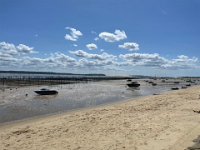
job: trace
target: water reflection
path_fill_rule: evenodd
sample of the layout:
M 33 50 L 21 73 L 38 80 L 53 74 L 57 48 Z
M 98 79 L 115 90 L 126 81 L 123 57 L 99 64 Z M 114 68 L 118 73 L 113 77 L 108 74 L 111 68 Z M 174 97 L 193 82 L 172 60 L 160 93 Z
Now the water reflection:
M 136 90 L 140 90 L 140 87 L 128 87 L 127 90 L 135 91 Z
M 45 86 L 39 86 L 19 88 L 11 90 L 6 90 L 1 92 L 0 97 L 0 122 L 5 122 L 34 116 L 41 115 L 63 111 L 69 111 L 75 109 L 91 107 L 99 105 L 125 100 L 132 98 L 149 95 L 158 94 L 162 92 L 170 90 L 173 85 L 164 85 L 152 86 L 142 81 L 140 87 L 129 87 L 126 85 L 126 81 L 122 80 L 121 81 L 106 81 L 85 83 L 75 84 L 59 85 Z M 34 91 L 43 88 L 54 89 L 59 91 L 58 95 L 37 95 Z

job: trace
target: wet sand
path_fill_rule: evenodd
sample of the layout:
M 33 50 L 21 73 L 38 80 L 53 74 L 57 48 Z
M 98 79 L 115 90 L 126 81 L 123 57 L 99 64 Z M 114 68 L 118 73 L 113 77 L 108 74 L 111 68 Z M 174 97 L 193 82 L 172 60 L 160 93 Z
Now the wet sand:
M 15 120 L 19 120 L 32 117 L 44 115 L 70 111 L 80 109 L 98 106 L 116 102 L 125 101 L 131 98 L 131 99 L 143 96 L 158 94 L 170 90 L 173 85 L 164 85 L 160 83 L 156 86 L 151 86 L 153 85 L 144 82 L 144 80 L 139 82 L 141 85 L 139 89 L 130 88 L 126 85 L 127 81 L 125 80 L 121 80 L 113 81 L 111 80 L 109 81 L 93 82 L 72 84 L 60 85 L 48 85 L 28 86 L 11 88 L 7 88 L 3 90 L 0 90 L 0 124 L 6 122 Z M 38 95 L 33 91 L 41 89 L 41 88 L 45 88 L 57 90 L 59 93 L 56 95 L 52 95 L 44 96 Z
M 87 150 L 91 149 L 100 150 L 128 149 L 133 150 L 182 150 L 194 146 L 193 140 L 197 138 L 200 133 L 200 115 L 198 112 L 200 109 L 200 86 L 190 88 L 177 91 L 174 91 L 158 95 L 143 97 L 137 100 L 114 104 L 107 106 L 102 106 L 98 108 L 89 109 L 75 112 L 59 114 L 43 118 L 29 120 L 7 125 L 0 127 L 0 149 L 16 150 L 17 149 L 23 150 L 30 149 L 66 149 L 73 150 L 78 149 L 83 150 Z

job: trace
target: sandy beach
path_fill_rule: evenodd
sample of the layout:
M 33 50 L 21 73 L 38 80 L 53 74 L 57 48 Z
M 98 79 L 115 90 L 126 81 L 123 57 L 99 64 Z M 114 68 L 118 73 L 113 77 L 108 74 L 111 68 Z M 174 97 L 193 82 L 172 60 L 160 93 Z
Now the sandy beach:
M 97 108 L 88 109 L 74 112 L 55 115 L 37 119 L 32 119 L 0 126 L 0 149 L 5 150 L 25 150 L 29 149 L 34 150 L 44 149 L 87 150 L 112 150 L 116 149 L 139 150 L 183 150 L 194 145 L 193 140 L 197 138 L 200 134 L 200 115 L 198 111 L 200 110 L 200 86 L 190 88 L 177 91 L 168 92 L 163 94 L 138 98 L 137 100 L 114 104 L 106 106 L 101 106 Z

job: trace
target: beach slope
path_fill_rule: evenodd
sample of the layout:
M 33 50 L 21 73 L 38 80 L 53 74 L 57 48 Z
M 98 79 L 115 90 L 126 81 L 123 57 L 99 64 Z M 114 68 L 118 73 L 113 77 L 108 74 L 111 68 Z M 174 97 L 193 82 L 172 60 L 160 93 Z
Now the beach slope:
M 190 88 L 178 91 L 169 92 L 161 95 L 150 96 L 112 105 L 69 113 L 60 114 L 43 118 L 30 120 L 12 124 L 6 125 L 0 127 L 0 149 L 5 150 L 28 150 L 26 149 L 35 150 L 45 149 L 52 150 L 50 149 L 63 150 L 61 149 L 70 150 L 112 150 L 116 149 L 145 150 L 182 150 L 193 145 L 192 140 L 197 138 L 200 134 L 200 129 L 199 125 L 200 121 L 200 115 L 198 111 L 200 110 L 200 86 Z

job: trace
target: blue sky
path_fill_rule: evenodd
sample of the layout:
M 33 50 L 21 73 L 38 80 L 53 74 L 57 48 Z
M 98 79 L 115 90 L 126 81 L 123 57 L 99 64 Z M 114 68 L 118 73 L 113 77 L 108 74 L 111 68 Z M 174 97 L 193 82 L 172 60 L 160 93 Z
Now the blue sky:
M 200 0 L 100 0 L 20 0 L 16 1 L 10 0 L 0 0 L 0 70 L 24 70 L 47 71 L 85 73 L 104 73 L 112 75 L 121 75 L 138 74 L 163 76 L 200 75 L 199 61 L 200 53 L 199 49 L 200 35 Z

